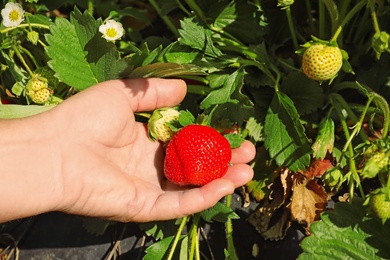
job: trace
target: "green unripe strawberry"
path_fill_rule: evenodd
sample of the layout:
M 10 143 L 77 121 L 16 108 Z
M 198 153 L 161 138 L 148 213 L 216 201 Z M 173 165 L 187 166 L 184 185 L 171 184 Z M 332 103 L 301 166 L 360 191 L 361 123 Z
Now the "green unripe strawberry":
M 372 178 L 376 177 L 378 173 L 382 172 L 388 164 L 389 162 L 389 158 L 386 154 L 385 152 L 378 152 L 373 155 L 366 161 L 362 171 L 362 177 L 367 178 Z
M 26 87 L 26 93 L 30 100 L 37 104 L 44 104 L 50 100 L 53 93 L 53 89 L 49 88 L 48 82 L 46 78 L 37 77 L 32 78 L 27 84 Z
M 42 78 L 46 79 L 50 88 L 54 90 L 55 88 L 56 90 L 58 83 L 59 85 L 59 81 L 55 76 L 55 72 L 48 67 L 44 66 L 46 67 L 40 67 L 35 70 L 34 73 L 36 76 L 37 77 L 42 79 Z
M 33 102 L 37 104 L 44 104 L 49 101 L 52 95 L 52 93 L 51 89 L 47 88 L 45 88 L 37 91 L 32 95 L 30 97 Z
M 46 88 L 48 88 L 48 81 L 46 79 L 42 79 L 38 77 L 34 77 L 27 83 L 26 88 L 27 92 L 33 92 Z
M 390 202 L 389 193 L 387 189 L 386 188 L 382 188 L 373 192 L 370 196 L 370 199 L 369 204 L 371 209 L 379 219 L 381 219 L 383 223 L 388 219 L 390 218 Z
M 171 108 L 165 108 L 161 109 L 158 109 L 154 111 L 148 122 L 148 130 L 149 138 L 154 141 L 159 140 L 163 142 L 167 142 L 173 137 L 174 133 L 171 129 L 167 124 L 176 120 L 178 120 L 180 113 L 180 112 L 175 109 Z
M 337 74 L 341 68 L 343 63 L 343 57 L 341 51 L 338 47 L 331 46 L 324 44 L 320 43 L 316 43 L 307 48 L 303 55 L 302 62 L 302 68 L 305 75 L 310 78 L 314 80 L 323 81 L 327 80 L 332 79 L 337 76 Z

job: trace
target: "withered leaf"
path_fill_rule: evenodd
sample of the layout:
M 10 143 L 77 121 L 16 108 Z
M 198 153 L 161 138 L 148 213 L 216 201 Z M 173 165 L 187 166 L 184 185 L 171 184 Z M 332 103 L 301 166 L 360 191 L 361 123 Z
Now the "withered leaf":
M 331 161 L 328 159 L 315 159 L 317 160 L 313 160 L 308 168 L 304 172 L 302 171 L 299 172 L 309 179 L 311 179 L 315 177 L 321 177 L 332 165 Z
M 278 240 L 283 238 L 291 224 L 290 217 L 290 210 L 285 207 L 286 202 L 290 198 L 292 183 L 292 172 L 286 169 L 281 172 L 279 176 L 275 177 L 274 181 L 271 187 L 272 190 L 269 198 L 265 199 L 261 207 L 249 216 L 248 222 L 253 225 L 258 232 L 266 239 L 274 240 Z
M 306 178 L 297 176 L 294 179 L 293 192 L 291 202 L 288 206 L 291 210 L 291 216 L 292 220 L 309 227 L 314 221 L 319 220 L 320 213 L 326 210 L 327 200 L 327 194 L 322 186 L 317 183 L 317 180 L 310 180 Z

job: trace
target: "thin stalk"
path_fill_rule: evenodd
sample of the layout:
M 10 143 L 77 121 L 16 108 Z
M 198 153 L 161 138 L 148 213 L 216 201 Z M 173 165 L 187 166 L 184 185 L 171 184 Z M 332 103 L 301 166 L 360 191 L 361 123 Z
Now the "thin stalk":
M 331 39 L 331 41 L 336 41 L 342 30 L 342 29 L 358 11 L 366 5 L 367 1 L 365 0 L 361 1 L 359 1 L 348 13 L 344 18 L 340 25 L 334 34 Z
M 290 32 L 292 41 L 293 41 L 294 49 L 297 50 L 298 50 L 299 47 L 296 34 L 295 31 L 295 29 L 291 13 L 290 5 L 285 8 L 285 11 L 287 18 Z
M 189 260 L 193 260 L 195 256 L 195 259 L 200 260 L 199 240 L 198 235 L 198 231 L 200 216 L 199 214 L 195 214 L 193 217 L 193 221 L 192 226 L 190 232 L 190 245 Z
M 343 153 L 348 151 L 349 156 L 348 158 L 351 176 L 352 179 L 349 182 L 349 194 L 351 201 L 354 196 L 354 193 L 355 183 L 357 187 L 358 187 L 362 197 L 364 197 L 364 192 L 362 188 L 359 180 L 359 176 L 354 158 L 354 151 L 353 147 L 351 143 L 349 143 L 347 147 L 345 147 L 344 146 Z M 339 95 L 334 95 L 331 97 L 331 101 L 339 116 L 340 122 L 345 136 L 348 141 L 351 137 L 348 126 L 342 111 L 343 105 L 339 103 L 340 100 Z
M 27 71 L 30 75 L 32 77 L 34 77 L 34 75 L 30 68 L 26 62 L 24 58 L 17 47 L 14 45 L 13 44 L 12 48 Z
M 47 29 L 49 29 L 49 26 L 44 25 L 35 23 L 31 23 L 27 24 L 28 23 L 24 24 L 21 24 L 17 26 L 11 27 L 6 28 L 2 30 L 0 30 L 0 34 L 4 34 L 5 33 L 13 30 L 18 28 L 33 27 Z
M 370 11 L 372 19 L 374 29 L 376 33 L 380 33 L 381 30 L 380 29 L 378 22 L 375 8 L 375 4 L 371 4 L 369 5 L 370 7 Z
M 320 39 L 324 39 L 325 37 L 325 7 L 322 1 L 318 1 L 319 11 L 319 33 Z
M 160 17 L 171 31 L 177 39 L 180 36 L 177 29 L 169 18 L 168 16 L 164 15 L 161 14 L 161 9 L 158 4 L 155 0 L 149 0 L 149 2 L 153 7 L 156 11 Z
M 230 218 L 229 217 L 225 224 L 226 235 L 227 243 L 227 249 L 230 255 L 229 254 L 231 260 L 238 260 L 238 257 L 237 257 L 233 239 L 233 228 L 232 219 Z M 227 195 L 226 198 L 226 205 L 227 207 L 231 207 L 231 205 L 232 195 Z
M 94 0 L 88 0 L 87 7 L 88 12 L 92 14 L 93 14 L 94 10 Z
M 183 217 L 180 225 L 177 231 L 169 251 L 169 253 L 167 257 L 167 260 L 172 260 L 173 256 L 179 240 L 181 234 L 188 220 L 188 216 L 184 217 Z
M 315 29 L 313 21 L 312 11 L 311 2 L 310 0 L 305 0 L 306 6 L 307 15 L 310 29 L 312 35 L 313 33 L 314 35 Z
M 205 86 L 199 85 L 188 84 L 187 87 L 187 92 L 189 93 L 201 95 L 206 96 L 213 90 L 210 88 Z
M 196 15 L 200 18 L 203 23 L 207 24 L 207 20 L 205 15 L 203 11 L 197 4 L 194 0 L 185 0 L 185 1 L 190 8 L 190 9 L 194 11 Z
M 35 58 L 31 53 L 30 51 L 25 48 L 21 46 L 18 47 L 24 52 L 22 53 L 26 53 L 27 56 L 31 59 L 34 64 L 35 67 L 39 67 L 39 65 Z

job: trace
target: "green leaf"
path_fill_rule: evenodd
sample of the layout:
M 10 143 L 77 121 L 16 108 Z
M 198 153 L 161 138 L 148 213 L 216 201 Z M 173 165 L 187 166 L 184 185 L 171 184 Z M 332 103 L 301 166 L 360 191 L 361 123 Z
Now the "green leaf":
M 246 123 L 245 129 L 248 130 L 248 133 L 251 138 L 256 142 L 259 142 L 264 140 L 263 133 L 263 126 L 262 124 L 257 122 L 257 121 L 254 117 L 250 117 Z
M 268 150 L 272 158 L 275 158 L 276 163 L 280 166 L 285 165 L 291 170 L 295 172 L 299 170 L 303 170 L 310 164 L 310 155 L 311 149 L 307 138 L 304 132 L 304 129 L 299 120 L 299 116 L 293 103 L 288 96 L 281 92 L 276 92 L 267 113 L 264 126 L 265 138 L 265 146 Z
M 229 133 L 229 134 L 224 135 L 225 137 L 229 142 L 232 149 L 234 149 L 240 147 L 241 145 L 245 140 L 240 134 Z
M 193 48 L 203 52 L 206 56 L 217 57 L 222 56 L 222 52 L 217 48 L 214 45 L 211 37 L 212 33 L 210 30 L 203 27 L 194 22 L 194 18 L 184 18 L 180 23 L 182 29 L 179 29 L 179 34 L 180 32 L 181 37 L 178 41 L 182 44 Z
M 142 78 L 151 77 L 175 77 L 187 75 L 205 75 L 206 73 L 200 68 L 196 66 L 188 64 L 166 63 L 161 63 L 159 62 L 136 68 L 132 71 L 129 76 L 131 78 L 137 78 L 144 77 Z
M 201 109 L 206 109 L 212 106 L 212 105 L 223 104 L 227 102 L 232 100 L 231 96 L 234 92 L 236 89 L 240 89 L 242 87 L 243 83 L 244 75 L 242 70 L 240 69 L 241 70 L 237 70 L 228 77 L 225 81 L 222 87 L 213 91 L 200 103 Z
M 116 222 L 109 220 L 99 218 L 87 217 L 82 217 L 82 224 L 84 228 L 88 233 L 99 236 L 104 234 L 107 229 L 110 225 L 115 224 Z
M 4 119 L 17 118 L 21 118 L 30 116 L 44 112 L 49 110 L 56 106 L 54 105 L 46 106 L 34 105 L 30 105 L 26 106 L 20 105 L 9 104 L 7 105 L 0 105 L 0 118 Z
M 300 260 L 332 259 L 337 260 L 352 259 L 356 260 L 377 259 L 390 259 L 390 222 L 383 224 L 379 220 L 374 217 L 367 216 L 366 207 L 363 206 L 363 199 L 359 198 L 354 198 L 351 203 L 341 202 L 336 204 L 334 210 L 324 212 L 321 216 L 321 221 L 313 223 L 310 228 L 313 235 L 306 238 L 301 242 L 301 246 L 304 251 L 298 258 Z
M 70 22 L 63 18 L 56 18 L 54 25 L 50 27 L 50 34 L 46 34 L 46 39 L 49 44 L 46 51 L 51 60 L 47 64 L 56 72 L 56 76 L 62 81 L 78 90 L 82 90 L 103 81 L 118 78 L 127 65 L 124 61 L 119 59 L 119 53 L 114 44 L 103 39 L 98 29 L 101 24 L 101 20 L 95 20 L 90 13 L 86 12 L 83 14 L 76 8 L 71 15 Z
M 147 247 L 145 251 L 146 253 L 142 260 L 146 260 L 166 259 L 166 258 L 169 251 L 169 248 L 175 236 L 172 236 L 165 238 L 162 240 L 154 243 L 148 247 Z M 186 248 L 188 243 L 188 237 L 183 235 L 179 237 L 178 246 L 181 248 L 180 252 L 175 251 L 175 253 L 172 259 L 182 259 L 178 256 L 181 255 L 181 251 L 187 252 Z
M 153 222 L 141 223 L 139 225 L 140 229 L 144 231 L 147 235 L 151 236 L 156 240 L 161 240 L 165 237 L 169 237 L 175 235 L 177 230 L 177 221 L 175 220 L 168 220 L 166 221 L 157 221 Z
M 22 85 L 26 85 L 29 77 L 28 73 L 24 69 L 20 67 L 16 64 L 14 59 L 10 57 L 7 53 L 2 50 L 1 49 L 1 54 L 3 58 L 4 58 L 10 72 L 14 80 Z
M 322 108 L 325 102 L 325 96 L 323 92 L 323 88 L 315 81 L 311 80 L 302 73 L 290 73 L 283 81 L 280 90 L 290 97 L 294 104 L 294 105 L 300 115 L 307 114 Z
M 219 202 L 212 207 L 201 212 L 200 211 L 200 216 L 206 221 L 210 222 L 213 220 L 220 222 L 225 222 L 229 219 L 238 219 L 239 217 L 231 208 Z
M 324 159 L 328 152 L 332 153 L 334 145 L 335 135 L 334 123 L 332 119 L 330 117 L 326 117 L 321 120 L 319 127 L 319 132 L 315 141 L 312 146 L 313 152 L 313 156 L 318 159 L 319 158 Z

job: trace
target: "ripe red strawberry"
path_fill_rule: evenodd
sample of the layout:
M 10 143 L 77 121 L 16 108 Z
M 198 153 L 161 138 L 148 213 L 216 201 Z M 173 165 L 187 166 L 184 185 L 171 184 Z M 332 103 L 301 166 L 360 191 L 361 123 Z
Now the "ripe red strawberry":
M 315 80 L 322 81 L 332 79 L 337 76 L 337 74 L 341 68 L 343 63 L 343 57 L 340 49 L 337 47 L 326 45 L 327 44 L 316 43 L 307 48 L 303 55 L 302 62 L 302 69 L 305 75 L 310 78 Z
M 227 171 L 232 154 L 230 145 L 227 139 L 212 127 L 192 124 L 180 129 L 167 145 L 164 166 L 164 172 L 167 179 L 176 184 L 181 185 L 203 185 L 215 179 L 222 177 Z

